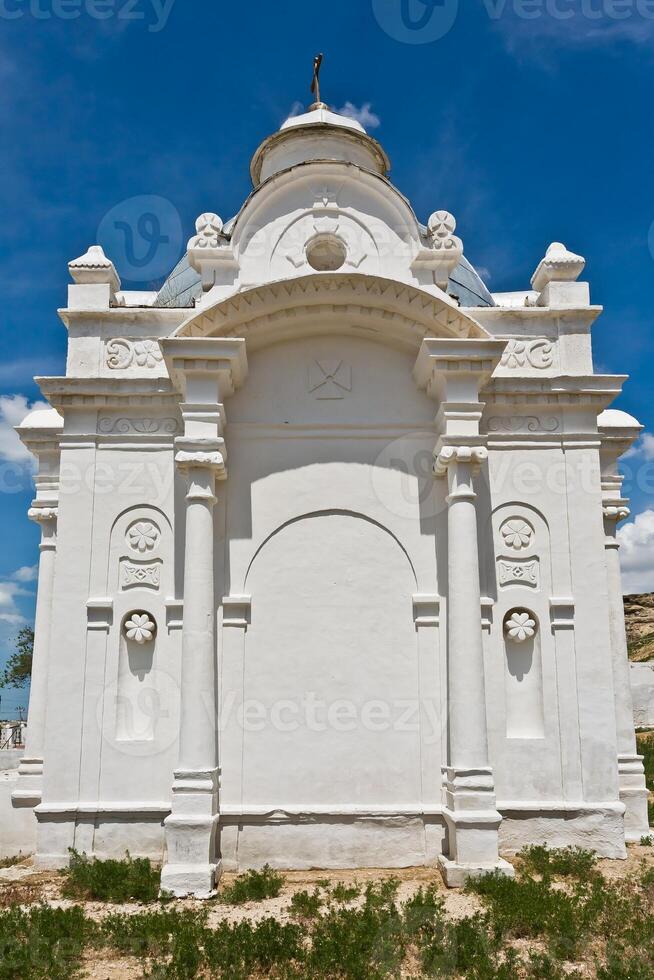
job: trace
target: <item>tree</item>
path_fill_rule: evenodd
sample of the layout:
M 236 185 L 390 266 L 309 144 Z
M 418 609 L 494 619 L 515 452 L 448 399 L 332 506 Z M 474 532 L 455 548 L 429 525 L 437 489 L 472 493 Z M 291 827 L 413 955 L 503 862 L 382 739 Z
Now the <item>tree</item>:
M 0 686 L 18 688 L 24 687 L 30 679 L 32 666 L 34 635 L 32 627 L 23 627 L 18 633 L 15 639 L 15 650 L 9 658 L 4 671 L 0 678 Z

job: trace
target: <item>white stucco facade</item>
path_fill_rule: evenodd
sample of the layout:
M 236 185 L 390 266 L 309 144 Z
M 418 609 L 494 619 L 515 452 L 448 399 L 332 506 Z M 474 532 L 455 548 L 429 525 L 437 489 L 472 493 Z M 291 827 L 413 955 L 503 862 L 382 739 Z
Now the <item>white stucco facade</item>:
M 53 411 L 30 415 L 18 432 L 40 461 L 31 515 L 43 528 L 28 744 L 13 797 L 14 806 L 35 808 L 39 864 L 62 865 L 70 847 L 100 856 L 143 853 L 163 862 L 162 886 L 179 894 L 209 895 L 222 868 L 440 865 L 449 884 L 460 884 L 469 873 L 511 866 L 502 858 L 528 842 L 579 843 L 616 858 L 647 829 L 647 792 L 634 738 L 615 526 L 627 514 L 615 461 L 640 431 L 637 421 L 608 409 L 626 378 L 593 373 L 591 331 L 601 308 L 591 306 L 581 258 L 555 243 L 523 292 L 491 296 L 465 260 L 452 215 L 437 210 L 424 226 L 389 180 L 386 153 L 358 124 L 317 107 L 265 140 L 252 160 L 253 193 L 226 226 L 213 212 L 200 216 L 187 256 L 199 286 L 184 307 L 172 296 L 124 293 L 112 263 L 98 247 L 71 263 L 68 307 L 60 313 L 70 335 L 66 377 L 39 379 Z

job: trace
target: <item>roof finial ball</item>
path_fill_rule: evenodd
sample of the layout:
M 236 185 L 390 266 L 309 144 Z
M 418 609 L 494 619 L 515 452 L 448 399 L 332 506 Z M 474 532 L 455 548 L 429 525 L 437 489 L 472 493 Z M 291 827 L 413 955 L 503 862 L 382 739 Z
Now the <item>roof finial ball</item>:
M 323 59 L 323 54 L 320 53 L 314 57 L 313 68 L 313 77 L 311 87 L 311 91 L 315 97 L 315 101 L 309 108 L 312 110 L 324 108 L 327 108 L 326 104 L 321 101 L 320 90 L 320 71 Z

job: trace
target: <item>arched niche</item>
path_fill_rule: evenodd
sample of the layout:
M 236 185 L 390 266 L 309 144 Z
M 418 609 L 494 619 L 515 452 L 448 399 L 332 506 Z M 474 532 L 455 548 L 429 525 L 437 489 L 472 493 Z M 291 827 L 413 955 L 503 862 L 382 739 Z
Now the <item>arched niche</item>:
M 417 580 L 406 552 L 387 530 L 356 513 L 329 512 L 306 515 L 284 525 L 268 538 L 252 560 L 244 586 L 251 599 L 251 619 L 245 638 L 243 677 L 244 718 L 242 751 L 243 767 L 243 800 L 246 805 L 333 807 L 414 802 L 420 799 L 419 663 L 412 605 Z

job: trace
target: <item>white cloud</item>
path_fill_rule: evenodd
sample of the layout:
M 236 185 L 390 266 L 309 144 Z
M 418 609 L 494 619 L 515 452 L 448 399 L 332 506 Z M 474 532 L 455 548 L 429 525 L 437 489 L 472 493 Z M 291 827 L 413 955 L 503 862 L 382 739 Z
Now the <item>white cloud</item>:
M 287 115 L 286 119 L 294 118 L 307 112 L 307 109 L 301 101 L 297 100 L 293 102 L 293 103 Z
M 622 42 L 650 46 L 654 38 L 654 19 L 642 15 L 637 0 L 625 0 L 619 16 L 613 12 L 610 4 L 584 2 L 559 4 L 535 0 L 526 16 L 521 0 L 484 0 L 486 12 L 496 28 L 501 34 L 508 51 L 520 60 L 533 59 L 548 63 L 552 61 L 552 49 L 556 47 L 572 49 L 596 47 L 605 47 L 609 49 Z
M 624 454 L 623 458 L 641 458 L 648 461 L 654 460 L 654 435 L 650 433 L 644 432 L 628 451 Z
M 36 580 L 38 576 L 38 564 L 31 566 L 24 566 L 16 570 L 12 576 L 15 581 L 23 583 L 32 582 Z
M 654 509 L 648 509 L 635 516 L 633 521 L 622 526 L 618 531 L 618 539 L 620 543 L 623 593 L 628 594 L 654 592 Z
M 33 458 L 26 448 L 20 441 L 14 430 L 14 426 L 19 425 L 30 410 L 45 409 L 50 407 L 46 402 L 37 401 L 30 405 L 26 397 L 20 394 L 0 396 L 0 459 L 9 462 L 29 463 Z
M 347 100 L 344 106 L 337 110 L 338 113 L 359 122 L 365 129 L 374 129 L 380 126 L 381 121 L 378 115 L 372 111 L 370 102 L 365 102 L 359 107 Z
M 365 102 L 359 107 L 348 100 L 342 107 L 333 110 L 339 114 L 347 117 L 359 122 L 366 129 L 374 129 L 380 126 L 381 121 L 378 115 L 372 111 L 371 102 Z M 290 108 L 287 119 L 294 118 L 307 112 L 307 108 L 301 101 L 295 101 Z
M 16 596 L 28 594 L 20 585 L 14 582 L 0 582 L 0 621 L 5 622 L 11 625 L 17 625 L 25 623 L 26 619 L 21 613 L 16 602 Z

